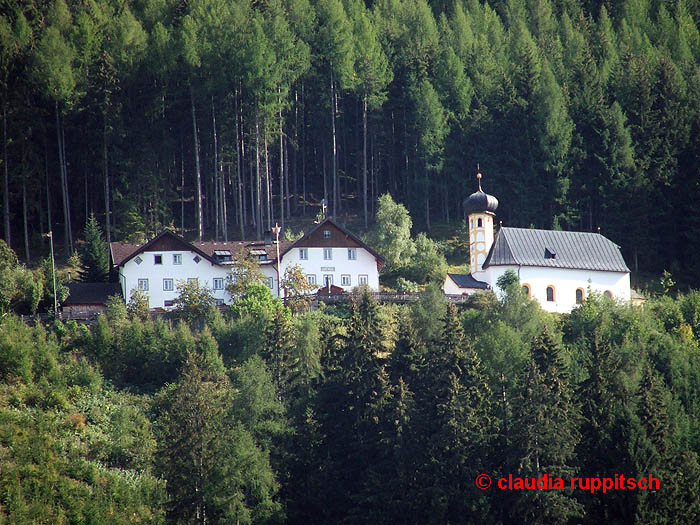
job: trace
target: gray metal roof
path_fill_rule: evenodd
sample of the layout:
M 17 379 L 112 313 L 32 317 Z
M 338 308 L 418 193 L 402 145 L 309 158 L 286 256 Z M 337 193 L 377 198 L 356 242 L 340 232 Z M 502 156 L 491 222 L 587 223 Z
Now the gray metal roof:
M 463 288 L 490 289 L 490 285 L 486 283 L 475 279 L 472 275 L 466 274 L 454 274 L 450 273 L 449 276 L 455 283 L 458 287 Z
M 498 233 L 482 268 L 500 265 L 513 265 L 623 272 L 629 272 L 618 246 L 608 239 L 597 233 L 529 229 L 502 227 Z

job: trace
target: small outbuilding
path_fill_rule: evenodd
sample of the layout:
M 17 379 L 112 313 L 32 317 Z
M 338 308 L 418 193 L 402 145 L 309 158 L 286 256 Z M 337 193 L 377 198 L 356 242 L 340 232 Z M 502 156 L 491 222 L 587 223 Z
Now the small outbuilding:
M 67 285 L 69 292 L 68 296 L 61 306 L 61 310 L 62 314 L 69 318 L 87 318 L 106 311 L 106 306 L 107 300 L 110 296 L 117 295 L 122 296 L 121 287 L 118 283 L 92 283 L 72 282 Z

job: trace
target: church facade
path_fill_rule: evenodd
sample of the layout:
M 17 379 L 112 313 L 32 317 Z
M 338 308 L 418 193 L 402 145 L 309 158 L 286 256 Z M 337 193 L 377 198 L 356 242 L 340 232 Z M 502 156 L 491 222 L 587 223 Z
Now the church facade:
M 481 174 L 477 174 L 480 188 L 465 200 L 465 212 L 469 235 L 471 275 L 448 274 L 443 287 L 445 294 L 470 294 L 482 289 L 492 289 L 498 293 L 497 281 L 506 271 L 511 270 L 517 274 L 521 285 L 528 296 L 538 301 L 545 311 L 565 313 L 582 303 L 590 292 L 595 292 L 620 301 L 630 301 L 630 272 L 617 245 L 599 233 L 578 232 L 502 227 L 495 233 L 494 220 L 498 202 L 496 198 L 483 192 L 481 185 Z

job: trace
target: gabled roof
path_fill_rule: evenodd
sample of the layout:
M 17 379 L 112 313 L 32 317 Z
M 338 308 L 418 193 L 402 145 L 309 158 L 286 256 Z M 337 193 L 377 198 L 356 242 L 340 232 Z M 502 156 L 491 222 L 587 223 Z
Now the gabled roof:
M 67 284 L 69 292 L 68 297 L 63 301 L 62 305 L 66 306 L 80 304 L 105 304 L 108 297 L 122 294 L 120 283 L 92 283 L 72 282 Z
M 117 266 L 122 266 L 139 254 L 148 251 L 168 251 L 185 250 L 195 252 L 213 264 L 220 264 L 216 257 L 216 252 L 229 252 L 234 259 L 238 253 L 244 250 L 262 250 L 267 254 L 268 260 L 272 262 L 276 262 L 276 247 L 274 243 L 266 245 L 264 241 L 229 241 L 225 242 L 201 241 L 188 242 L 170 230 L 165 230 L 148 242 L 143 244 L 111 242 L 110 246 L 113 264 Z M 295 241 L 280 241 L 280 253 L 286 250 Z
M 490 289 L 490 285 L 488 283 L 475 279 L 472 275 L 466 274 L 454 274 L 448 273 L 449 278 L 460 288 L 486 289 Z
M 503 227 L 499 231 L 483 265 L 484 270 L 490 266 L 510 265 L 624 272 L 630 272 L 617 245 L 598 233 L 574 232 Z
M 113 265 L 118 266 L 122 266 L 141 253 L 148 251 L 188 250 L 195 252 L 215 265 L 216 261 L 209 255 L 193 244 L 186 241 L 181 237 L 175 233 L 169 230 L 165 230 L 149 241 L 143 244 L 134 244 L 113 242 L 110 247 L 112 255 Z M 169 244 L 167 250 L 162 247 L 163 242 Z
M 310 238 L 321 228 L 330 224 L 336 228 L 360 247 L 366 250 L 374 256 L 377 260 L 379 270 L 386 260 L 379 254 L 371 248 L 358 237 L 354 234 L 330 218 L 327 218 L 315 225 L 305 232 L 305 233 L 301 238 L 285 247 L 283 251 L 281 246 L 280 256 L 282 257 L 292 249 L 298 246 L 306 246 Z

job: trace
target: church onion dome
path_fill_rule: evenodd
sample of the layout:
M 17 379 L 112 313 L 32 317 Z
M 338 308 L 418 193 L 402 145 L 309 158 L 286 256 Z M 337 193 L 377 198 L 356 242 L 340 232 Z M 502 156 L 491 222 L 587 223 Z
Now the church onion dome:
M 470 195 L 464 202 L 465 213 L 468 215 L 474 213 L 483 213 L 485 212 L 494 214 L 498 206 L 498 202 L 497 198 L 484 192 L 481 187 L 480 180 L 481 182 L 481 173 L 477 173 L 477 177 L 479 182 L 479 187 L 478 191 Z

